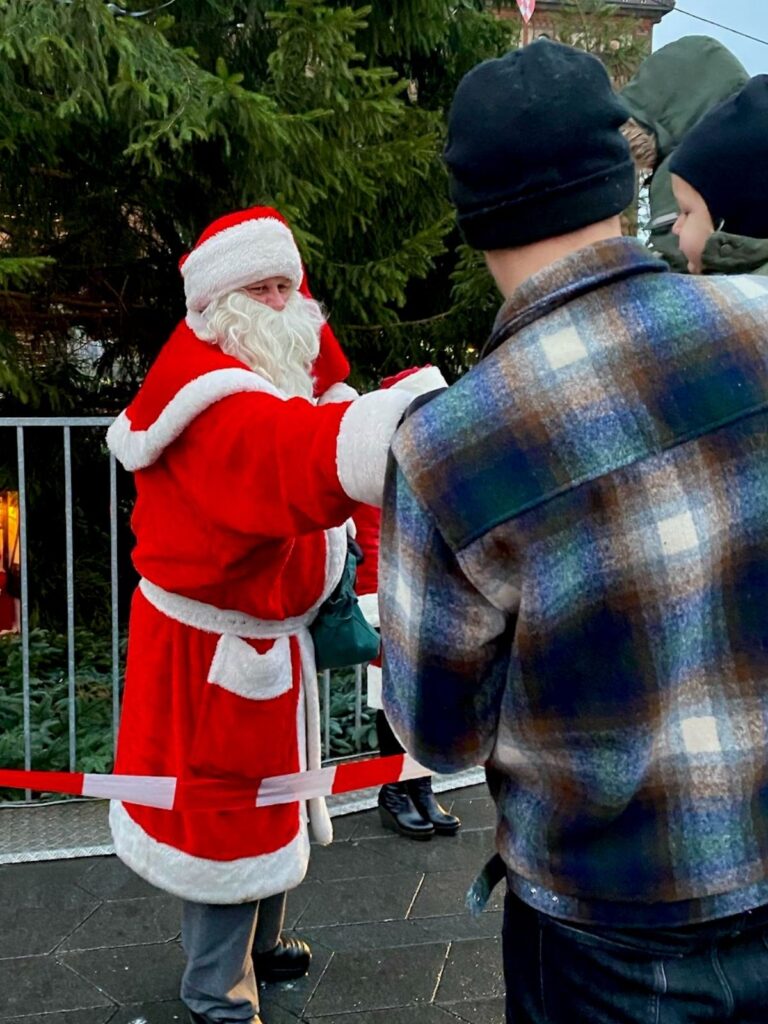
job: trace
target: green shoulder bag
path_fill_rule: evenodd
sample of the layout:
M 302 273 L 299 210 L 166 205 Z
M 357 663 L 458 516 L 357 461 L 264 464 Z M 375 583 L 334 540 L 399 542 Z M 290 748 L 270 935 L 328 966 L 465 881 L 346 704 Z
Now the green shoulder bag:
M 374 660 L 378 656 L 380 644 L 379 634 L 366 620 L 360 608 L 354 587 L 356 577 L 357 559 L 352 551 L 348 551 L 345 566 L 340 580 L 333 592 L 321 606 L 310 630 L 314 642 L 316 666 L 319 671 L 327 669 L 348 667 Z

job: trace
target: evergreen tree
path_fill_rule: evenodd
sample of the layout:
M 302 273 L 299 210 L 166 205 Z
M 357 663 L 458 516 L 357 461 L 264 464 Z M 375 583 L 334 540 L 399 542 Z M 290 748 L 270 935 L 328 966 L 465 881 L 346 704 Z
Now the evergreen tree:
M 147 16 L 133 18 L 101 0 L 0 0 L 0 373 L 0 414 L 115 412 L 126 403 L 150 361 L 184 311 L 178 260 L 214 216 L 255 203 L 275 205 L 285 213 L 297 234 L 315 295 L 323 301 L 353 365 L 353 382 L 368 387 L 393 369 L 432 360 L 450 375 L 464 370 L 493 316 L 487 273 L 477 286 L 453 287 L 459 244 L 441 157 L 446 107 L 460 75 L 477 61 L 504 51 L 516 39 L 476 0 L 387 0 L 368 9 L 330 0 L 178 0 Z M 59 432 L 39 430 L 26 436 L 32 619 L 60 629 L 66 598 L 63 570 L 63 531 L 51 528 L 51 510 L 62 510 L 63 472 Z M 108 620 L 108 582 L 99 567 L 108 564 L 106 463 L 98 430 L 75 448 L 76 578 L 79 621 Z M 15 488 L 15 453 L 10 431 L 0 438 L 0 489 Z M 131 500 L 128 487 L 120 494 L 121 524 Z M 131 0 L 137 14 L 154 1 Z
M 142 17 L 120 16 L 118 6 L 97 0 L 0 0 L 0 137 L 4 156 L 0 190 L 0 324 L 39 364 L 65 364 L 78 352 L 85 372 L 99 356 L 90 405 L 108 410 L 119 407 L 184 309 L 176 261 L 210 220 L 224 212 L 255 203 L 275 204 L 289 217 L 305 257 L 313 290 L 326 306 L 361 382 L 369 384 L 391 369 L 428 358 L 456 373 L 467 364 L 467 344 L 487 329 L 487 311 L 474 289 L 451 293 L 458 244 L 441 157 L 446 107 L 458 79 L 473 63 L 509 48 L 518 25 L 497 21 L 478 0 L 386 0 L 366 9 L 331 0 L 183 0 Z M 4 408 L 50 407 L 50 395 L 13 387 L 3 380 Z

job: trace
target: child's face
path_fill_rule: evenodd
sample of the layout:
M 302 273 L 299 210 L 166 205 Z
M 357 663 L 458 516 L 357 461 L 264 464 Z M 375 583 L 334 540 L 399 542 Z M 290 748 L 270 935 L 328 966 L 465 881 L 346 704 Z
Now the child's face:
M 706 243 L 715 230 L 708 207 L 699 192 L 677 175 L 671 174 L 673 192 L 680 211 L 678 218 L 672 228 L 672 232 L 678 237 L 680 249 L 688 261 L 688 269 L 691 274 L 702 274 L 702 256 Z

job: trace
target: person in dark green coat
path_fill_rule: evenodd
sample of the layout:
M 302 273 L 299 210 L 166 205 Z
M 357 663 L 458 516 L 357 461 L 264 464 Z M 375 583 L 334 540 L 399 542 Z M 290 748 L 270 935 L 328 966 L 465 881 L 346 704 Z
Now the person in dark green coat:
M 754 78 L 740 91 L 708 113 L 683 139 L 670 159 L 671 185 L 680 213 L 672 228 L 691 273 L 755 273 L 768 275 L 768 100 L 768 74 Z
M 749 74 L 733 54 L 717 40 L 699 35 L 685 37 L 669 44 L 647 58 L 620 95 L 631 115 L 625 130 L 637 162 L 644 168 L 653 171 L 649 193 L 650 208 L 649 247 L 677 270 L 685 270 L 687 262 L 671 229 L 679 213 L 672 190 L 669 166 L 672 155 L 684 137 L 708 112 L 743 88 L 749 81 Z M 724 239 L 721 246 L 714 242 L 712 271 L 731 273 L 742 271 L 741 251 L 735 256 L 732 239 Z

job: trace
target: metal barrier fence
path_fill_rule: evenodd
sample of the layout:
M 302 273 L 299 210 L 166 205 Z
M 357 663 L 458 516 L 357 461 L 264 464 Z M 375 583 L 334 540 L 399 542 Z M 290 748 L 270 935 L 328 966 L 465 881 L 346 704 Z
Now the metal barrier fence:
M 66 668 L 68 712 L 68 771 L 77 771 L 76 637 L 75 632 L 75 561 L 72 464 L 73 431 L 82 428 L 106 428 L 111 424 L 113 417 L 0 417 L 0 429 L 13 430 L 16 438 L 19 522 L 22 705 L 25 770 L 33 768 L 32 748 L 30 648 L 29 531 L 27 472 L 25 432 L 30 429 L 46 428 L 61 430 L 63 449 L 66 610 Z M 105 456 L 109 461 L 109 560 L 111 647 L 111 725 L 113 754 L 119 725 L 121 674 L 120 650 L 118 532 L 118 463 L 105 446 Z M 322 734 L 324 761 L 344 759 L 331 757 L 331 673 L 321 672 Z M 354 674 L 354 730 L 348 742 L 356 752 L 361 749 L 363 666 L 356 666 Z M 31 793 L 26 791 L 26 799 L 31 799 Z

